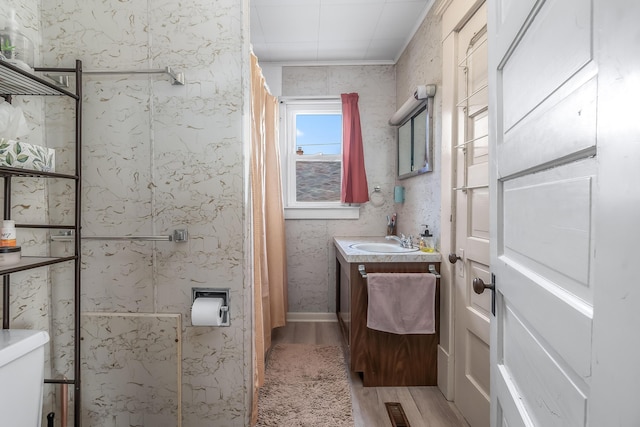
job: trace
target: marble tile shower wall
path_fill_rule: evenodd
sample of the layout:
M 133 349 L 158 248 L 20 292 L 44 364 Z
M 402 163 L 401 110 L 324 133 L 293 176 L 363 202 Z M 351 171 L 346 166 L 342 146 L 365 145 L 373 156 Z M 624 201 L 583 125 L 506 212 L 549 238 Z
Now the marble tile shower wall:
M 289 297 L 289 312 L 335 312 L 335 252 L 332 241 L 333 236 L 383 236 L 386 231 L 386 215 L 397 209 L 393 202 L 393 188 L 395 181 L 395 142 L 394 129 L 387 125 L 389 117 L 395 112 L 395 66 L 342 66 L 282 67 L 282 96 L 326 96 L 352 92 L 358 92 L 368 184 L 371 192 L 376 184 L 381 187 L 381 199 L 376 196 L 375 203 L 368 203 L 361 206 L 359 220 L 286 220 L 286 226 Z
M 11 292 L 10 296 L 11 328 L 19 328 L 45 330 L 52 336 L 50 343 L 45 349 L 45 376 L 52 377 L 58 370 L 50 355 L 55 353 L 59 342 L 52 333 L 53 323 L 57 319 L 51 309 L 49 296 L 52 290 L 51 273 L 45 269 L 35 269 L 27 272 L 16 273 L 11 276 Z M 19 223 L 46 223 L 50 221 L 50 210 L 48 193 L 49 185 L 45 180 L 14 178 L 12 182 L 12 218 Z M 0 0 L 0 16 L 7 16 L 13 10 L 22 32 L 34 42 L 34 47 L 37 52 L 40 46 L 39 0 L 20 0 L 16 1 Z M 22 109 L 29 126 L 29 133 L 19 139 L 37 145 L 47 145 L 43 123 L 44 99 L 36 97 L 14 97 L 12 104 Z M 48 235 L 46 231 L 30 229 L 18 229 L 18 243 L 22 248 L 23 255 L 48 255 L 47 248 Z M 53 387 L 46 386 L 44 392 L 44 402 L 46 407 L 52 407 L 54 400 Z M 0 195 L 0 203 L 4 203 L 2 195 Z
M 243 249 L 245 228 L 245 161 L 243 143 L 243 75 L 247 48 L 245 22 L 246 3 L 233 0 L 146 1 L 65 0 L 41 3 L 43 62 L 50 66 L 71 66 L 75 59 L 82 59 L 84 69 L 143 69 L 170 66 L 186 74 L 187 86 L 172 86 L 165 77 L 137 75 L 84 75 L 82 224 L 84 235 L 170 234 L 175 228 L 189 228 L 189 243 L 83 241 L 83 303 L 84 319 L 99 339 L 83 344 L 83 348 L 104 359 L 82 365 L 87 399 L 101 399 L 114 406 L 111 417 L 83 414 L 92 426 L 109 425 L 175 425 L 178 408 L 165 420 L 159 422 L 152 394 L 129 408 L 117 404 L 132 390 L 125 384 L 127 375 L 92 375 L 115 354 L 126 369 L 135 369 L 138 354 L 150 341 L 131 339 L 143 324 L 156 331 L 164 328 L 147 313 L 182 315 L 178 346 L 182 377 L 165 380 L 182 385 L 166 401 L 181 402 L 182 426 L 246 426 L 251 375 L 250 352 L 250 314 L 245 312 L 249 293 L 244 284 L 246 264 Z M 231 328 L 195 328 L 190 326 L 191 286 L 227 287 L 231 288 Z M 97 312 L 107 315 L 128 314 L 107 322 L 91 323 Z M 56 187 L 52 198 L 68 198 L 69 188 Z M 62 338 L 69 341 L 64 319 L 56 325 Z M 62 305 L 70 298 L 62 290 L 57 297 Z M 129 359 L 123 344 L 140 346 L 132 350 Z M 69 221 L 70 212 L 60 212 L 60 221 Z M 103 397 L 94 393 L 99 389 L 110 390 Z M 66 272 L 51 270 L 63 278 Z M 51 123 L 53 131 L 60 125 Z
M 48 330 L 47 306 L 48 298 L 48 280 L 47 273 L 41 270 L 33 270 L 11 276 L 11 328 L 31 328 Z M 12 180 L 12 187 L 14 191 L 12 195 L 12 219 L 22 222 L 45 223 L 48 219 L 46 184 L 41 180 L 16 178 Z M 33 41 L 36 48 L 40 46 L 39 41 L 38 1 L 26 0 L 10 3 L 5 0 L 0 0 L 1 16 L 5 16 L 13 9 L 22 32 Z M 45 145 L 41 123 L 43 115 L 43 100 L 39 98 L 25 97 L 13 97 L 12 104 L 22 109 L 30 130 L 21 140 L 38 145 Z M 43 255 L 42 251 L 45 234 L 20 228 L 18 241 L 25 255 Z M 24 300 L 34 302 L 25 307 Z M 0 192 L 0 201 L 4 204 L 3 196 Z

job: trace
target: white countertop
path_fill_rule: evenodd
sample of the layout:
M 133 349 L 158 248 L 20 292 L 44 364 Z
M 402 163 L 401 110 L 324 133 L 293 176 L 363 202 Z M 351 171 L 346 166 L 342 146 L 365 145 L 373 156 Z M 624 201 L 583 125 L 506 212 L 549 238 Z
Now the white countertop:
M 383 243 L 389 243 L 394 241 L 385 240 L 385 237 L 334 237 L 334 242 L 337 250 L 344 258 L 348 263 L 366 262 L 441 262 L 441 254 L 438 252 L 430 252 L 432 253 L 418 251 L 395 253 L 376 253 L 355 249 L 350 246 L 358 243 L 368 243 L 372 242 Z

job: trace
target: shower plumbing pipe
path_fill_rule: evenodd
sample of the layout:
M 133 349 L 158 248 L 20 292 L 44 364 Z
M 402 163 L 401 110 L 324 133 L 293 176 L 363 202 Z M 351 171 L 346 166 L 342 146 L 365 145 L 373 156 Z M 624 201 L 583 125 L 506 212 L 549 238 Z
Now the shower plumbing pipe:
M 60 385 L 61 398 L 60 407 L 60 427 L 67 427 L 68 413 L 68 404 L 69 406 L 68 397 L 68 384 L 64 383 Z M 66 379 L 66 377 L 63 378 Z

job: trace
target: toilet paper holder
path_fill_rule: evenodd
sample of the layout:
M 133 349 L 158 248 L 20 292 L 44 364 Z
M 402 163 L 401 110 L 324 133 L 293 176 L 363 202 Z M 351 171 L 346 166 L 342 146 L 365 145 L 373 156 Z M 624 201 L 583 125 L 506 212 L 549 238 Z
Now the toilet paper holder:
M 197 287 L 192 289 L 192 306 L 197 298 L 219 298 L 223 300 L 223 304 L 220 309 L 223 314 L 223 322 L 218 326 L 230 326 L 229 305 L 230 288 L 207 288 Z

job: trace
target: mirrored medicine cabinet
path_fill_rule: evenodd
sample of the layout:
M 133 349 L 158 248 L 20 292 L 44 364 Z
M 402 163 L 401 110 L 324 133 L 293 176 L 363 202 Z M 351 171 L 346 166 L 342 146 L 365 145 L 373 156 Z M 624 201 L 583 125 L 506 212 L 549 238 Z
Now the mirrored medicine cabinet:
M 429 97 L 411 114 L 397 127 L 398 155 L 397 163 L 398 167 L 398 179 L 404 179 L 433 171 L 433 139 L 432 135 L 433 119 L 433 98 Z

